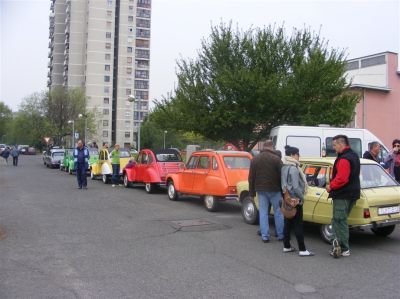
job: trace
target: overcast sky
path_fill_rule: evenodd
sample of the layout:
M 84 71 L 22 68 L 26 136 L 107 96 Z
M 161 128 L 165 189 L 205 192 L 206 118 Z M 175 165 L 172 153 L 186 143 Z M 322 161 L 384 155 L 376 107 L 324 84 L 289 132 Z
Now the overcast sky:
M 262 27 L 270 24 L 285 25 L 289 32 L 294 27 L 307 27 L 320 32 L 322 37 L 329 40 L 330 47 L 346 49 L 349 59 L 387 51 L 399 52 L 400 10 L 399 0 L 364 1 L 360 0 L 315 1 L 231 0 L 152 0 L 152 8 L 150 99 L 158 99 L 173 89 L 176 81 L 176 60 L 182 57 L 195 57 L 202 38 L 209 36 L 211 24 L 217 24 L 221 21 L 237 24 L 239 28 Z M 0 0 L 0 68 L 0 99 L 15 111 L 23 98 L 35 92 L 45 90 L 47 81 L 49 8 L 51 0 Z

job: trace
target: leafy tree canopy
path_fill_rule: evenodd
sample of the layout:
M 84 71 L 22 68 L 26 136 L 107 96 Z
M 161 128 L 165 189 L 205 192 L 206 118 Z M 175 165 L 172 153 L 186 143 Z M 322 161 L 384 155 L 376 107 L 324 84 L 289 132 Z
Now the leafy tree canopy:
M 267 136 L 272 127 L 283 124 L 300 125 L 316 125 L 322 123 L 337 126 L 345 125 L 353 119 L 355 106 L 359 96 L 349 91 L 349 86 L 344 79 L 345 67 L 345 52 L 329 48 L 327 43 L 318 35 L 306 29 L 294 29 L 290 36 L 283 27 L 267 27 L 263 29 L 251 29 L 246 31 L 234 30 L 231 25 L 221 24 L 211 28 L 211 36 L 207 39 L 203 39 L 196 59 L 179 59 L 177 72 L 178 84 L 174 96 L 157 101 L 152 117 L 158 123 L 169 129 L 182 129 L 200 134 L 213 140 L 225 140 L 249 150 L 258 142 Z

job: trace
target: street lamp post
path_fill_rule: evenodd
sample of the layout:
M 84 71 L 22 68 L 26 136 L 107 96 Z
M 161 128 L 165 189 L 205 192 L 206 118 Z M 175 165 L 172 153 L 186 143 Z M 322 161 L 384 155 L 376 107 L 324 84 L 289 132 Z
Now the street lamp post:
M 141 125 L 140 114 L 140 109 L 138 109 L 138 113 L 139 117 L 138 122 L 139 123 L 138 125 L 137 146 L 137 151 L 140 152 L 140 129 Z M 137 102 L 140 107 L 141 102 L 140 99 L 134 99 L 136 98 L 132 95 L 129 95 L 128 100 L 129 102 L 133 103 Z M 134 113 L 135 111 L 135 105 L 134 108 Z
M 166 147 L 166 135 L 168 132 L 166 129 L 164 132 L 164 150 Z
M 71 143 L 71 147 L 74 148 L 75 142 L 75 133 L 74 124 L 74 120 L 69 120 L 68 123 L 69 124 L 73 123 L 72 124 L 72 134 Z
M 80 118 L 84 117 L 85 121 L 84 134 L 84 143 L 86 146 L 87 138 L 87 119 L 88 115 L 86 114 L 79 114 L 78 117 Z

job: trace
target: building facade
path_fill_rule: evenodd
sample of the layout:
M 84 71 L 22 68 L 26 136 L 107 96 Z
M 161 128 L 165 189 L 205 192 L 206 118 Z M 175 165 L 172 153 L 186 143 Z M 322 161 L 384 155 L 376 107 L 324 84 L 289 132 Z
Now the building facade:
M 87 111 L 92 111 L 96 119 L 96 133 L 88 136 L 88 141 L 115 143 L 121 144 L 121 146 L 136 145 L 138 128 L 143 120 L 148 114 L 149 108 L 150 33 L 151 29 L 151 0 L 51 0 L 50 13 L 49 71 L 48 87 L 62 86 L 66 88 L 80 87 L 85 90 L 87 101 Z
M 347 67 L 346 78 L 351 84 L 351 88 L 360 92 L 361 101 L 356 105 L 355 118 L 352 125 L 357 128 L 363 128 L 367 129 L 377 136 L 390 150 L 391 148 L 393 139 L 400 138 L 400 71 L 399 58 L 397 53 L 389 52 L 385 52 L 349 60 L 347 62 Z

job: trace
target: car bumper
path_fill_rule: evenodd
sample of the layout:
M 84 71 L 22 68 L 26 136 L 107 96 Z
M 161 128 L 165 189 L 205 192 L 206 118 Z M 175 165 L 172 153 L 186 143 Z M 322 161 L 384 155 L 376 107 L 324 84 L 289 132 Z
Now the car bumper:
M 386 220 L 363 225 L 358 225 L 350 226 L 350 228 L 377 228 L 394 225 L 400 224 L 400 219 L 390 219 Z

